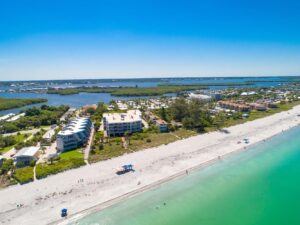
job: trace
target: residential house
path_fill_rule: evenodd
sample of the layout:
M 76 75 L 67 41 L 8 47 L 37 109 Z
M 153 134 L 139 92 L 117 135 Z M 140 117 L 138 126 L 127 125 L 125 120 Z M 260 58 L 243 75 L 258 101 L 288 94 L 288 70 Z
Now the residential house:
M 27 147 L 23 148 L 17 152 L 14 156 L 14 161 L 15 159 L 16 166 L 22 167 L 23 166 L 28 166 L 32 163 L 30 162 L 34 162 L 38 160 L 39 152 L 39 147 L 33 146 L 29 147 Z

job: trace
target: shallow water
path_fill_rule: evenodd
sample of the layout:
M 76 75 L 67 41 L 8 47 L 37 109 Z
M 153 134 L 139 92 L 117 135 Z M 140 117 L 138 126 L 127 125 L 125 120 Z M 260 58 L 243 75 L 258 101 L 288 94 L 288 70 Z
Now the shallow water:
M 246 151 L 232 155 L 212 165 L 194 172 L 189 175 L 167 183 L 161 186 L 138 195 L 128 200 L 79 220 L 76 224 L 83 225 L 156 225 L 253 225 L 279 225 L 286 224 L 293 225 L 300 224 L 299 210 L 300 202 L 300 128 L 298 127 L 255 146 Z

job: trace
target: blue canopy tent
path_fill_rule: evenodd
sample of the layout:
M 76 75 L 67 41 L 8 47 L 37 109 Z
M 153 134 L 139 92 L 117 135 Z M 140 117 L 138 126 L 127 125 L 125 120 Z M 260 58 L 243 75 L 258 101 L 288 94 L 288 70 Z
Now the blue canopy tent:
M 116 173 L 119 175 L 129 172 L 132 172 L 130 171 L 134 172 L 133 165 L 131 164 L 126 164 L 128 165 L 123 165 L 120 170 L 119 168 Z

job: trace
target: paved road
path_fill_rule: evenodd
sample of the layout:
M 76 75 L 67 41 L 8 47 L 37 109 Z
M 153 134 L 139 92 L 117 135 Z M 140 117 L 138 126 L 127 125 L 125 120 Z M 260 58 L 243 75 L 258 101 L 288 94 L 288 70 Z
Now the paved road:
M 10 133 L 3 134 L 4 138 L 6 136 L 17 135 L 19 133 L 24 134 L 28 133 L 27 134 L 29 133 L 34 134 L 40 131 L 41 128 L 37 128 L 35 129 L 22 131 L 18 132 Z M 42 128 L 45 130 L 50 130 L 50 127 L 44 127 L 46 128 Z

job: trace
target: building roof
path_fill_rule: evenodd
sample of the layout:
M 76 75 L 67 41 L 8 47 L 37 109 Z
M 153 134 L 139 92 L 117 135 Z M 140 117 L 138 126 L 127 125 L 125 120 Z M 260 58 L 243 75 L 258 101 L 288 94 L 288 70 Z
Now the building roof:
M 212 96 L 207 95 L 203 94 L 190 93 L 189 96 L 191 98 L 195 98 L 203 100 L 208 100 L 212 99 Z
M 138 110 L 129 110 L 125 113 L 104 113 L 103 116 L 108 123 L 127 123 L 141 121 L 141 112 Z
M 168 124 L 165 120 L 161 119 L 157 119 L 159 120 L 156 120 L 156 123 L 160 125 L 167 125 Z
M 33 156 L 38 152 L 39 148 L 40 147 L 32 146 L 31 147 L 27 147 L 23 148 L 19 151 L 16 153 L 14 157 L 25 156 Z
M 85 131 L 87 127 L 90 122 L 90 119 L 88 118 L 83 117 L 81 118 L 77 118 L 71 121 L 70 122 L 63 130 L 58 133 L 58 135 L 69 135 L 80 132 Z
M 81 110 L 86 111 L 91 108 L 92 109 L 96 110 L 97 109 L 97 105 L 95 104 L 91 104 L 93 105 L 86 105 L 81 108 L 83 109 Z

